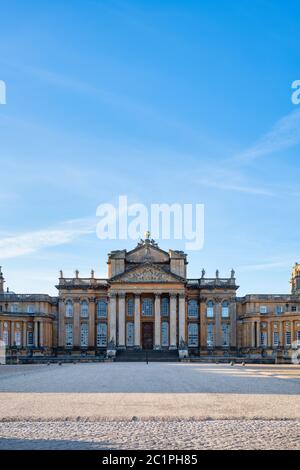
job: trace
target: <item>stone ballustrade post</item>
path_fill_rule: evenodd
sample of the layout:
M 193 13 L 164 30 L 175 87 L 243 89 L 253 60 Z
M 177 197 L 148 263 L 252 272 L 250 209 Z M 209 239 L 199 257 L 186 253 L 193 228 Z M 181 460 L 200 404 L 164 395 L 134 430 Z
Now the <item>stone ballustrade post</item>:
M 140 334 L 140 294 L 135 294 L 134 309 L 134 345 L 139 348 L 141 347 Z
M 125 349 L 125 293 L 121 291 L 118 295 L 118 347 L 121 349 Z
M 185 311 L 185 295 L 184 293 L 180 293 L 179 296 L 179 343 L 181 340 L 186 341 L 186 330 Z
M 169 349 L 176 349 L 177 347 L 177 334 L 176 336 L 177 330 L 177 296 L 175 293 L 171 293 L 170 296 L 170 345 Z
M 161 320 L 160 301 L 160 293 L 155 293 L 154 313 L 155 315 L 155 334 L 154 349 L 160 349 L 161 347 Z
M 109 341 L 113 341 L 116 345 L 116 298 L 116 294 L 115 292 L 111 292 L 110 294 L 109 292 Z

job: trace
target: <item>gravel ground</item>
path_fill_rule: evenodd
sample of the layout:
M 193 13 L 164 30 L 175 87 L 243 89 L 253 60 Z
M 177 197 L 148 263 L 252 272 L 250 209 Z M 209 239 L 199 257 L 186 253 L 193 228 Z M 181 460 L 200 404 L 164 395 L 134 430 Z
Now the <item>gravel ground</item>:
M 95 423 L 75 422 L 34 422 L 0 423 L 0 450 L 56 449 L 60 450 L 65 449 L 108 449 L 112 450 L 119 449 L 142 449 L 146 450 L 157 449 L 167 450 L 204 449 L 281 449 L 300 450 L 300 421 L 227 420 L 211 421 L 176 420 L 170 421 L 154 420 L 150 421 L 104 421 Z

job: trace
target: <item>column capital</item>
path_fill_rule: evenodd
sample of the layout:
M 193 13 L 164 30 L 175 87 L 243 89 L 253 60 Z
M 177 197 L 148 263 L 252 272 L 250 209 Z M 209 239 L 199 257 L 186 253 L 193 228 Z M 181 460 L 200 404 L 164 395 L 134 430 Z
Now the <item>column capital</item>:
M 173 292 L 169 292 L 170 299 L 171 298 L 176 298 L 178 294 L 179 293 Z
M 179 299 L 184 299 L 185 301 L 186 297 L 186 294 L 184 293 L 179 293 Z
M 156 298 L 160 298 L 161 294 L 161 292 L 159 291 L 154 291 L 154 294 Z
M 118 297 L 121 299 L 125 299 L 126 293 L 125 291 L 121 291 L 119 292 L 118 293 Z
M 109 291 L 107 295 L 108 297 L 109 298 L 115 299 L 117 295 L 118 294 L 114 291 L 110 292 Z

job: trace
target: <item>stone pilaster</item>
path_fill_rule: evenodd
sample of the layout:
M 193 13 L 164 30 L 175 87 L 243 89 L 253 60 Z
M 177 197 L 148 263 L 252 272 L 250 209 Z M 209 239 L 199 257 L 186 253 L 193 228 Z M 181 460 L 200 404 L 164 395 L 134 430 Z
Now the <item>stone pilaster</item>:
M 256 346 L 259 347 L 260 347 L 260 324 L 259 319 L 256 323 Z
M 222 339 L 221 320 L 221 309 L 222 307 L 220 302 L 218 300 L 218 302 L 214 304 L 215 316 L 215 346 L 217 347 L 221 347 L 222 345 Z
M 141 340 L 140 335 L 141 337 L 140 328 L 141 330 L 140 321 L 140 295 L 136 293 L 135 297 L 134 306 L 134 343 L 135 347 L 141 347 Z
M 80 300 L 81 299 L 78 298 L 74 299 L 73 310 L 73 346 L 76 347 L 80 347 Z
M 91 349 L 91 347 L 95 347 L 95 299 L 93 298 L 89 298 L 89 316 L 88 325 L 89 329 L 88 338 L 88 345 Z
M 155 293 L 154 313 L 155 315 L 155 334 L 154 349 L 160 349 L 161 347 L 161 307 L 160 302 L 161 302 L 159 293 Z
M 35 318 L 34 323 L 34 347 L 38 347 L 39 345 L 39 337 L 38 326 L 38 322 Z
M 11 332 L 10 345 L 13 346 L 14 346 L 15 340 L 15 326 L 13 321 L 9 322 L 11 323 L 11 329 L 10 334 Z
M 58 310 L 58 346 L 62 348 L 65 347 L 65 305 L 64 301 L 60 299 L 59 301 Z
M 176 349 L 177 347 L 177 299 L 177 295 L 171 292 L 170 297 L 170 345 L 169 349 Z
M 25 348 L 27 347 L 27 323 L 28 322 L 24 321 L 22 323 L 22 347 Z
M 44 345 L 44 323 L 42 319 L 40 322 L 40 347 L 43 347 Z
M 125 349 L 125 293 L 122 292 L 118 294 L 118 347 L 121 349 Z
M 267 341 L 268 347 L 272 347 L 273 342 L 272 339 L 272 332 L 271 323 L 272 322 L 268 321 L 267 326 Z
M 186 335 L 186 328 L 185 309 L 185 295 L 186 294 L 183 293 L 179 294 L 179 344 L 181 340 L 185 341 L 187 340 Z
M 234 301 L 229 304 L 230 324 L 230 346 L 232 347 L 236 347 L 237 345 L 237 326 L 236 309 L 236 305 L 235 301 Z
M 116 339 L 117 341 L 116 334 L 116 293 L 112 292 L 110 293 L 109 294 L 109 316 L 108 320 L 109 330 L 109 341 L 113 341 L 116 345 Z

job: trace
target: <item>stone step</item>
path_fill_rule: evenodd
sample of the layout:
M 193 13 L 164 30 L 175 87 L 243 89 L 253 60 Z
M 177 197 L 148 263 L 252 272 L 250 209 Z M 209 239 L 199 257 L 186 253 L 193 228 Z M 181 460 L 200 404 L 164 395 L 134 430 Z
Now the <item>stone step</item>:
M 134 351 L 127 350 L 123 351 L 118 351 L 115 361 L 118 362 L 147 362 L 147 358 L 149 362 L 178 362 L 178 353 L 176 350 L 172 351 L 157 351 L 153 350 L 145 351 L 146 350 L 138 351 Z

